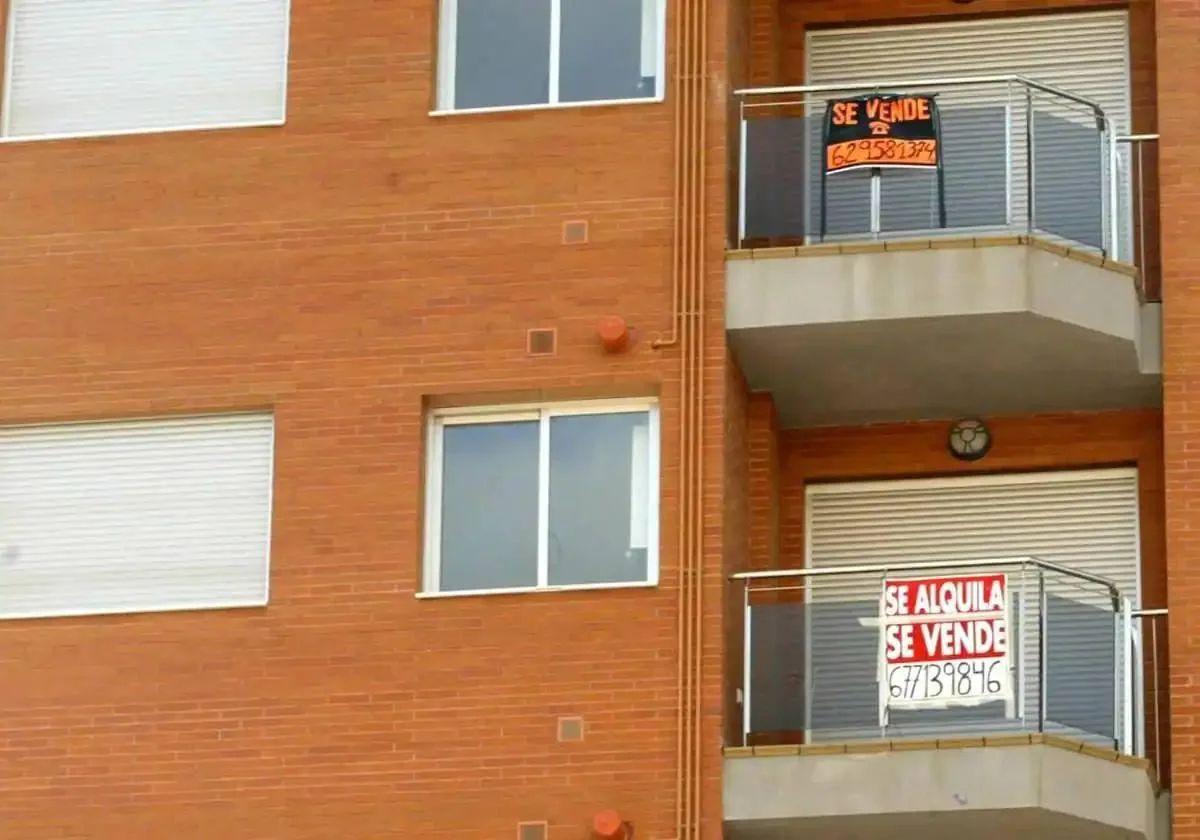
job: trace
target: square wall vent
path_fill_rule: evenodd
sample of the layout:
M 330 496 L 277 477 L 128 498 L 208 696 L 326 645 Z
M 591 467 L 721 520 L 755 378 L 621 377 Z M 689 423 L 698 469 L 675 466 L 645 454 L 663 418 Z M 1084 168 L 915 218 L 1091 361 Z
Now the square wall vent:
M 586 244 L 589 240 L 589 223 L 585 220 L 571 220 L 563 223 L 562 230 L 562 244 L 567 245 Z
M 527 354 L 532 355 L 553 355 L 556 351 L 557 331 L 553 328 L 539 328 L 527 330 Z
M 548 823 L 544 822 L 523 822 L 518 824 L 517 840 L 546 840 L 548 835 Z
M 584 740 L 584 721 L 582 717 L 560 717 L 558 720 L 558 740 L 561 742 L 575 742 Z

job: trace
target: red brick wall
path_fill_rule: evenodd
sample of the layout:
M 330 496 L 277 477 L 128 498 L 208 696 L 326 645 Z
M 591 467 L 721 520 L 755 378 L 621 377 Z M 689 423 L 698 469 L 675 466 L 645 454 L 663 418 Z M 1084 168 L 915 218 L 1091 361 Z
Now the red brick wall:
M 1142 598 L 1147 606 L 1161 606 L 1165 595 L 1163 584 L 1163 497 L 1161 415 L 1154 411 L 1118 411 L 1112 412 L 1045 415 L 987 419 L 995 441 L 991 452 L 981 461 L 967 462 L 954 459 L 946 449 L 947 422 L 924 422 L 784 431 L 780 443 L 782 515 L 780 563 L 786 566 L 804 565 L 804 505 L 806 484 L 819 481 L 862 480 L 1109 466 L 1131 464 L 1139 467 L 1139 496 L 1144 573 Z
M 773 568 L 778 559 L 781 498 L 780 490 L 779 439 L 780 432 L 773 396 L 761 392 L 751 395 L 748 407 L 748 440 L 750 515 L 749 550 L 746 568 L 759 569 Z
M 726 458 L 725 475 L 727 500 L 724 513 L 724 552 L 723 579 L 749 568 L 748 561 L 752 553 L 760 501 L 751 488 L 755 482 L 754 425 L 751 407 L 756 396 L 748 393 L 744 376 L 731 358 L 727 364 L 725 446 Z M 739 744 L 741 735 L 741 710 L 736 699 L 736 689 L 741 683 L 744 664 L 742 639 L 743 605 L 741 589 L 735 585 L 727 585 L 724 590 L 725 622 L 724 738 L 726 744 Z
M 434 2 L 317 1 L 293 4 L 288 125 L 277 128 L 6 145 L 0 200 L 0 423 L 272 407 L 278 417 L 271 600 L 268 609 L 0 622 L 0 837 L 351 837 L 490 838 L 514 836 L 517 820 L 549 820 L 552 839 L 581 837 L 594 810 L 616 806 L 649 838 L 675 833 L 679 350 L 653 350 L 649 340 L 671 328 L 672 103 L 430 118 Z M 663 400 L 662 586 L 648 589 L 418 601 L 422 403 L 432 395 L 543 389 L 566 395 L 657 388 Z M 724 101 L 710 102 L 706 472 L 705 716 L 707 836 L 718 837 L 722 615 L 720 599 L 724 358 L 720 256 L 724 231 Z M 622 313 L 639 332 L 632 351 L 613 358 L 600 353 L 593 327 L 605 313 Z M 546 359 L 525 356 L 525 330 L 536 325 L 558 327 L 559 353 Z M 583 715 L 587 733 L 583 743 L 557 743 L 556 716 Z M 723 5 L 713 2 L 713 75 L 725 67 Z M 561 246 L 561 224 L 572 218 L 591 222 L 588 245 Z
M 1192 0 L 1168 0 L 1158 4 L 1158 49 L 1165 58 L 1159 72 L 1158 92 L 1161 112 L 1161 198 L 1164 319 L 1164 405 L 1167 532 L 1171 653 L 1174 837 L 1183 840 L 1200 837 L 1200 611 L 1200 460 L 1197 453 L 1196 434 L 1200 426 L 1200 359 L 1195 348 L 1200 320 L 1200 245 L 1197 240 L 1200 187 L 1194 160 L 1200 152 L 1200 87 L 1196 84 L 1200 73 L 1200 4 Z
M 751 13 L 751 28 L 749 42 L 749 49 L 751 56 L 750 84 L 756 86 L 765 86 L 777 83 L 781 67 L 785 37 L 781 23 L 780 12 L 781 0 L 750 0 Z

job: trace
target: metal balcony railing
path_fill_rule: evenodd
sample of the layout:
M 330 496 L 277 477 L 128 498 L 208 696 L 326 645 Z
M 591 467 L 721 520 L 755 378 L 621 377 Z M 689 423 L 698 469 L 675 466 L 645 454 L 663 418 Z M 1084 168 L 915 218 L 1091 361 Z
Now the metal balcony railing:
M 1132 170 L 1138 158 L 1099 103 L 1018 75 L 883 81 L 870 87 L 822 85 L 737 90 L 740 114 L 738 246 L 949 235 L 1034 234 L 1089 248 L 1126 263 L 1135 258 L 1134 241 L 1143 241 L 1148 227 L 1137 229 L 1134 209 L 1148 206 L 1135 200 Z M 941 223 L 937 177 L 932 172 L 885 168 L 863 169 L 826 176 L 822 202 L 822 128 L 828 101 L 867 93 L 933 94 L 940 114 L 945 227 Z
M 1129 597 L 1105 578 L 1032 557 L 842 566 L 739 573 L 732 578 L 744 588 L 742 709 L 743 744 L 836 742 L 860 740 L 981 736 L 1024 733 L 1057 734 L 1159 761 L 1162 779 L 1166 727 L 1165 610 L 1136 610 Z M 897 585 L 913 585 L 916 581 L 978 579 L 988 576 L 1005 580 L 1005 655 L 993 668 L 983 659 L 937 665 L 892 666 L 887 650 L 888 594 Z M 934 680 L 979 678 L 974 688 L 995 692 L 990 698 L 966 698 L 971 685 L 930 687 L 930 669 Z M 906 702 L 906 698 L 944 696 L 945 702 L 929 704 Z M 943 615 L 909 620 L 954 623 L 954 616 Z

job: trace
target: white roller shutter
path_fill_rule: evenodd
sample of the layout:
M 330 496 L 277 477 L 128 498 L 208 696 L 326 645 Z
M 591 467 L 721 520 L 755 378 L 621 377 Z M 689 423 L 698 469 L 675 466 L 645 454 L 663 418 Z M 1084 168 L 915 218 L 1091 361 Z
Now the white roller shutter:
M 285 111 L 289 0 L 10 0 L 3 128 L 5 137 L 67 136 L 282 123 Z
M 1129 74 L 1128 13 L 1124 10 L 985 18 L 948 22 L 811 30 L 807 36 L 807 79 L 809 84 L 853 83 L 871 85 L 881 80 L 1020 74 L 1098 101 L 1119 123 L 1120 131 L 1128 128 L 1130 87 Z
M 807 491 L 808 564 L 817 568 L 912 561 L 973 560 L 1031 556 L 1109 579 L 1137 605 L 1139 581 L 1137 474 L 1133 468 L 860 483 L 813 485 Z M 809 608 L 816 611 L 809 623 L 809 680 L 816 719 L 809 724 L 817 736 L 840 737 L 876 726 L 874 631 L 861 620 L 877 614 L 880 580 L 877 576 L 824 579 L 809 594 Z M 1095 695 L 1099 679 L 1111 679 L 1113 639 L 1100 643 L 1104 633 L 1112 633 L 1110 600 L 1102 589 L 1054 575 L 1045 578 L 1049 598 L 1049 713 L 1061 726 L 1090 732 L 1113 724 L 1112 688 Z M 1008 711 L 1036 725 L 1038 713 L 1038 605 L 1036 572 L 1007 568 L 1015 606 L 1015 635 L 1023 640 L 1024 649 L 1013 652 L 1018 664 L 1024 653 L 1025 709 Z M 958 729 L 977 712 L 941 713 L 955 723 L 941 728 Z M 928 713 L 908 713 L 905 719 L 918 724 L 937 720 Z M 822 710 L 833 710 L 822 723 Z
M 960 21 L 812 30 L 806 34 L 806 83 L 873 86 L 886 81 L 1019 74 L 1097 102 L 1112 120 L 1119 135 L 1130 133 L 1130 75 L 1128 15 L 1126 10 L 969 19 Z M 1012 103 L 1012 142 L 1010 214 L 1015 224 L 1025 223 L 1024 96 Z M 1048 219 L 1052 215 L 1069 228 L 1072 214 L 1088 211 L 1093 197 L 1067 195 L 1072 184 L 1051 181 L 1064 167 L 1041 164 L 1044 147 L 1038 154 L 1040 179 L 1045 177 L 1045 189 L 1039 191 L 1039 210 L 1045 202 L 1069 203 L 1041 214 Z M 973 106 L 1005 106 L 1010 98 L 1000 89 L 944 88 L 940 97 L 943 110 Z M 970 149 L 971 119 L 956 137 L 947 136 L 947 161 L 951 155 L 950 140 L 958 141 L 959 160 L 975 158 L 985 171 L 996 153 L 1003 156 L 1003 138 L 997 138 L 981 110 L 979 128 L 1002 146 Z M 1128 245 L 1130 195 L 1127 177 L 1122 176 L 1123 206 L 1120 220 L 1122 241 Z M 980 203 L 965 199 L 964 218 L 979 217 L 978 207 L 992 205 L 981 196 Z M 1069 109 L 1052 113 L 1086 123 L 1085 114 L 1071 115 Z M 975 180 L 981 188 L 994 189 L 981 175 Z M 1064 176 L 1077 177 L 1082 173 L 1068 170 Z M 905 207 L 898 206 L 895 213 L 903 218 Z
M 141 421 L 86 423 L 0 428 L 0 617 L 8 618 L 261 605 L 267 602 L 273 442 L 273 418 L 265 413 Z

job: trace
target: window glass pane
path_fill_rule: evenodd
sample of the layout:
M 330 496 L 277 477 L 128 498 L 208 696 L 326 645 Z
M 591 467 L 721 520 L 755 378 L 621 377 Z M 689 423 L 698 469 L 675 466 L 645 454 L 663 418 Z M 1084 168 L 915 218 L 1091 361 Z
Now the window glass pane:
M 561 0 L 560 100 L 565 102 L 633 98 L 651 98 L 655 96 L 659 43 L 657 28 L 657 0 Z
M 533 586 L 537 584 L 538 423 L 531 421 L 444 426 L 443 439 L 441 559 L 440 591 L 510 587 Z
M 641 581 L 647 578 L 647 557 L 651 510 L 649 464 L 650 447 L 657 443 L 649 440 L 649 416 L 647 411 L 615 414 L 561 416 L 550 419 L 549 582 L 553 585 Z
M 550 18 L 551 0 L 458 0 L 455 82 L 455 109 L 543 103 L 548 101 Z

